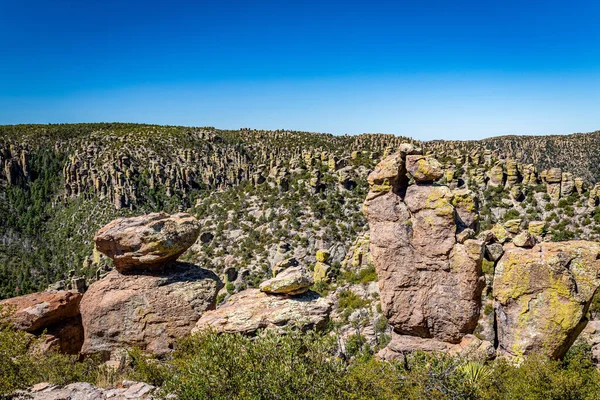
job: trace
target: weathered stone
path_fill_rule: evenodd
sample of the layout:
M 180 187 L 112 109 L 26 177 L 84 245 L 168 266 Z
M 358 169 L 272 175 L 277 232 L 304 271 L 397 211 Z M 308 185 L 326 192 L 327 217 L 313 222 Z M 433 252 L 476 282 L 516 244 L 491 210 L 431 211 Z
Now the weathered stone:
M 124 275 L 114 270 L 101 280 L 93 283 L 83 297 L 80 307 L 85 334 L 84 344 L 82 350 L 83 354 L 100 354 L 106 358 L 126 348 L 138 347 L 144 351 L 162 355 L 170 351 L 175 340 L 189 334 L 197 321 L 205 311 L 215 309 L 217 293 L 223 284 L 214 273 L 192 264 L 174 263 L 167 271 L 161 274 L 150 273 L 135 275 Z
M 571 241 L 559 243 L 541 243 L 530 249 L 519 248 L 509 243 L 505 249 L 505 253 L 499 261 L 495 269 L 493 290 L 498 330 L 498 349 L 500 353 L 515 357 L 521 357 L 529 353 L 542 353 L 554 358 L 562 357 L 587 323 L 586 313 L 593 296 L 600 283 L 600 243 L 581 241 Z
M 546 223 L 543 221 L 530 221 L 528 227 L 528 232 L 536 236 L 543 236 L 545 232 L 546 228 Z
M 486 246 L 485 255 L 487 260 L 495 262 L 496 261 L 503 255 L 504 251 L 504 249 L 502 245 L 498 243 L 492 243 L 487 245 Z
M 330 255 L 329 251 L 325 249 L 320 249 L 322 250 L 318 250 L 316 254 L 316 260 L 319 262 L 327 262 L 330 256 Z
M 431 182 L 443 177 L 443 166 L 436 159 L 431 156 L 411 155 L 406 156 L 406 169 L 417 182 Z
M 291 257 L 283 260 L 279 262 L 272 268 L 273 276 L 275 276 L 280 273 L 286 269 L 291 267 L 295 267 L 299 265 L 299 263 L 296 258 Z
M 19 393 L 15 398 L 17 400 L 25 399 L 34 400 L 61 400 L 65 399 L 74 400 L 104 400 L 108 399 L 121 400 L 127 399 L 150 400 L 156 398 L 154 394 L 156 387 L 142 382 L 123 381 L 122 387 L 110 389 L 104 389 L 85 382 L 79 382 L 70 384 L 63 387 L 46 383 L 42 383 L 35 385 L 28 391 Z
M 561 197 L 566 197 L 573 193 L 575 186 L 575 181 L 572 173 L 568 172 L 563 172 L 562 177 L 560 192 L 561 192 Z
M 498 163 L 488 171 L 487 175 L 489 179 L 488 185 L 492 186 L 499 186 L 504 185 L 504 169 L 502 163 Z
M 376 193 L 387 192 L 392 190 L 396 190 L 409 179 L 406 178 L 405 157 L 402 153 L 398 153 L 389 156 L 380 162 L 367 178 L 371 191 Z
M 293 297 L 289 297 L 281 295 L 270 295 L 257 289 L 248 289 L 233 295 L 222 305 L 218 309 L 204 313 L 197 323 L 192 332 L 198 332 L 209 328 L 220 333 L 240 333 L 252 335 L 260 329 L 281 329 L 286 326 L 296 327 L 302 329 L 324 329 L 327 323 L 332 306 L 330 299 L 320 297 L 314 292 L 309 292 Z
M 317 261 L 314 267 L 313 279 L 315 283 L 320 282 L 329 282 L 331 279 L 331 266 L 323 262 Z
M 479 217 L 478 211 L 479 209 L 477 195 L 468 189 L 457 189 L 452 192 L 452 204 L 455 208 L 457 221 L 459 226 L 474 229 L 476 228 Z
M 260 286 L 260 290 L 266 293 L 296 295 L 306 292 L 313 283 L 313 279 L 309 272 L 304 267 L 290 267 L 277 274 L 275 277 L 261 283 Z
M 169 215 L 165 213 L 153 213 L 147 215 L 129 218 L 120 218 L 113 221 L 99 230 L 94 238 L 95 243 L 98 250 L 113 259 L 116 269 L 123 273 L 137 270 L 162 269 L 166 264 L 175 260 L 196 241 L 200 228 L 198 221 L 191 215 L 184 213 Z
M 392 331 L 392 338 L 389 344 L 376 355 L 383 360 L 401 360 L 405 355 L 416 351 L 437 352 L 444 352 L 453 355 L 457 355 L 469 359 L 481 361 L 491 359 L 495 354 L 495 350 L 492 343 L 488 341 L 482 340 L 471 334 L 466 335 L 457 343 L 450 343 L 435 339 L 404 335 Z
M 519 181 L 519 171 L 517 162 L 513 159 L 507 159 L 505 163 L 506 173 L 507 178 L 506 181 L 506 185 L 507 187 L 511 187 Z
M 0 301 L 0 307 L 10 312 L 10 319 L 12 323 L 17 329 L 29 332 L 35 332 L 59 323 L 64 320 L 79 316 L 79 306 L 82 296 L 80 293 L 69 291 L 57 291 L 55 292 L 43 292 L 30 294 Z
M 520 226 L 523 220 L 519 219 L 513 219 L 505 222 L 503 226 L 504 226 L 507 231 L 512 234 L 518 234 L 520 230 Z
M 491 230 L 481 231 L 480 233 L 477 237 L 478 240 L 482 241 L 484 245 L 485 245 L 496 242 L 497 240 L 494 234 Z
M 524 231 L 517 235 L 513 238 L 513 242 L 515 246 L 520 247 L 529 248 L 534 246 L 536 242 L 535 243 L 535 239 L 528 231 Z
M 505 227 L 499 224 L 497 224 L 492 227 L 491 231 L 498 242 L 502 244 L 509 240 L 511 238 L 510 237 L 509 233 Z
M 468 239 L 473 239 L 475 236 L 475 231 L 469 228 L 462 230 L 461 232 L 456 234 L 456 241 L 461 244 L 462 244 Z
M 583 194 L 585 188 L 585 184 L 584 180 L 580 177 L 576 177 L 574 181 L 574 184 L 578 194 L 580 195 Z
M 562 170 L 559 168 L 552 168 L 547 171 L 546 172 L 545 177 L 545 181 L 548 183 L 560 183 L 562 179 Z

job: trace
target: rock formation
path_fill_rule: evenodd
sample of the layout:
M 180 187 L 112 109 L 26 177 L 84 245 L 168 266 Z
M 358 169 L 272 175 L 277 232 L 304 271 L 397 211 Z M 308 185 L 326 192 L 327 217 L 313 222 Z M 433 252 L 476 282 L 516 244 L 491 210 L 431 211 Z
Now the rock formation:
M 478 220 L 476 197 L 465 188 L 453 189 L 434 182 L 448 179 L 433 158 L 406 153 L 401 151 L 383 160 L 368 178 L 372 188 L 363 205 L 370 226 L 371 252 L 378 274 L 382 308 L 393 330 L 392 341 L 380 355 L 385 358 L 393 358 L 414 350 L 439 351 L 464 354 L 475 351 L 488 356 L 520 357 L 532 353 L 542 353 L 552 358 L 562 358 L 587 323 L 586 313 L 600 282 L 600 243 L 587 241 L 543 242 L 546 222 L 530 221 L 527 230 L 522 218 L 506 219 L 474 238 Z M 542 173 L 549 197 L 554 201 L 574 193 L 575 187 L 573 176 L 558 169 L 551 169 Z M 515 187 L 523 180 L 520 171 L 528 171 L 511 160 L 496 163 L 490 174 L 490 184 Z M 485 282 L 481 268 L 483 255 L 496 266 L 489 281 L 486 298 L 481 298 Z M 489 310 L 482 312 L 484 302 Z
M 475 215 L 471 218 L 460 218 L 453 203 L 454 193 L 447 187 L 430 182 L 442 176 L 438 162 L 431 158 L 400 152 L 383 160 L 369 177 L 371 189 L 363 206 L 370 226 L 371 251 L 378 274 L 382 308 L 396 334 L 388 350 L 401 347 L 403 342 L 414 342 L 425 343 L 432 341 L 456 345 L 476 328 L 480 308 L 481 294 L 484 284 L 481 269 L 484 247 L 481 241 L 470 239 L 458 244 L 456 236 L 464 226 L 460 219 L 476 220 Z M 417 183 L 408 186 L 407 171 Z M 475 209 L 464 208 L 464 214 L 477 213 Z M 411 147 L 411 154 L 418 151 Z
M 162 212 L 139 217 L 120 219 L 112 222 L 100 230 L 95 239 L 99 250 L 112 257 L 117 269 L 91 285 L 81 301 L 80 309 L 85 335 L 82 354 L 99 354 L 106 358 L 117 356 L 121 350 L 135 346 L 158 355 L 163 355 L 171 350 L 176 339 L 187 335 L 204 312 L 215 308 L 217 294 L 223 285 L 216 275 L 195 265 L 172 261 L 193 243 L 199 232 L 197 220 L 187 214 L 166 215 Z
M 85 382 L 72 383 L 63 387 L 47 383 L 41 383 L 34 385 L 29 391 L 15 393 L 15 400 L 60 400 L 64 399 L 75 400 L 104 400 L 108 399 L 117 400 L 133 399 L 144 400 L 151 400 L 156 399 L 155 391 L 157 387 L 141 382 L 136 382 L 125 380 L 119 388 L 105 389 L 95 386 Z

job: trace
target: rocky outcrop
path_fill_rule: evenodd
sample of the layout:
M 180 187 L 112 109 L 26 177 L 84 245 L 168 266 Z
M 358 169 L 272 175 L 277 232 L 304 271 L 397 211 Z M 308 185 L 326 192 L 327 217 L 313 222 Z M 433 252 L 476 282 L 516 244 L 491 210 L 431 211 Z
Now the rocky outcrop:
M 459 216 L 453 203 L 454 193 L 449 187 L 422 183 L 408 186 L 404 162 L 409 157 L 401 152 L 387 158 L 380 163 L 369 180 L 372 188 L 363 206 L 370 226 L 371 251 L 379 279 L 382 308 L 390 324 L 398 335 L 420 338 L 419 343 L 429 339 L 449 344 L 458 344 L 467 335 L 473 333 L 479 316 L 481 294 L 484 284 L 481 269 L 484 248 L 482 241 L 467 239 L 462 244 L 457 242 L 456 234 L 465 226 L 461 221 L 469 213 L 476 214 L 476 209 L 463 208 L 464 217 Z M 411 156 L 411 163 L 423 172 L 423 180 L 429 181 L 441 174 L 426 174 L 422 171 L 437 171 L 437 162 L 430 158 L 418 158 L 419 164 L 415 163 L 416 156 Z M 385 179 L 392 184 L 379 185 L 381 171 L 386 171 Z
M 36 350 L 44 352 L 55 350 L 70 354 L 77 354 L 81 349 L 83 342 L 83 329 L 79 312 L 79 306 L 82 297 L 80 293 L 65 291 L 34 293 L 27 295 L 9 299 L 0 302 L 0 308 L 15 328 L 31 333 L 39 339 L 36 344 Z
M 116 269 L 123 273 L 140 269 L 146 270 L 164 268 L 169 262 L 175 260 L 197 240 L 200 228 L 197 220 L 189 214 L 183 213 L 171 215 L 162 212 L 129 218 L 121 218 L 111 222 L 98 231 L 94 238 L 97 250 L 112 258 Z
M 221 333 L 241 333 L 250 335 L 254 334 L 260 329 L 281 329 L 287 326 L 302 329 L 322 329 L 326 326 L 333 303 L 328 298 L 323 298 L 314 292 L 308 292 L 298 296 L 290 297 L 282 295 L 270 295 L 257 289 L 247 289 L 232 296 L 216 310 L 204 313 L 195 326 L 193 333 L 208 329 Z
M 79 293 L 67 291 L 55 291 L 53 292 L 46 292 L 34 293 L 1 301 L 0 306 L 10 312 L 11 323 L 18 329 L 30 332 L 35 332 L 79 315 L 79 306 L 82 295 Z
M 600 243 L 581 241 L 558 243 L 541 243 L 530 249 L 516 247 L 511 244 L 505 246 L 505 253 L 496 265 L 493 287 L 493 291 L 497 325 L 498 350 L 500 354 L 519 357 L 531 353 L 542 353 L 554 358 L 559 358 L 563 356 L 586 325 L 587 321 L 586 314 L 593 296 L 600 284 Z

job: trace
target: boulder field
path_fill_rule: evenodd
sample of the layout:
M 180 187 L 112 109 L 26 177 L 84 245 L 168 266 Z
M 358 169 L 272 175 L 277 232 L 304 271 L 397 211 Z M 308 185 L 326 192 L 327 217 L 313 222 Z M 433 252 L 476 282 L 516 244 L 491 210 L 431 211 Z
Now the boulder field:
M 537 243 L 535 225 L 527 231 L 521 231 L 522 220 L 510 220 L 474 237 L 478 221 L 478 202 L 475 194 L 463 188 L 453 189 L 435 182 L 443 175 L 440 163 L 430 156 L 422 155 L 419 148 L 406 144 L 400 147 L 400 151 L 384 159 L 369 176 L 370 191 L 364 203 L 364 210 L 370 226 L 370 250 L 378 274 L 382 308 L 393 330 L 392 341 L 380 354 L 383 358 L 395 358 L 414 350 L 439 351 L 464 354 L 476 351 L 487 356 L 521 357 L 530 353 L 542 353 L 554 358 L 561 358 L 587 324 L 586 314 L 593 296 L 600 285 L 600 243 L 586 241 L 548 242 Z M 482 268 L 484 258 L 495 264 L 490 302 L 493 306 L 492 320 L 484 316 L 483 293 L 486 283 Z M 487 329 L 477 325 L 487 320 L 491 336 L 478 333 Z

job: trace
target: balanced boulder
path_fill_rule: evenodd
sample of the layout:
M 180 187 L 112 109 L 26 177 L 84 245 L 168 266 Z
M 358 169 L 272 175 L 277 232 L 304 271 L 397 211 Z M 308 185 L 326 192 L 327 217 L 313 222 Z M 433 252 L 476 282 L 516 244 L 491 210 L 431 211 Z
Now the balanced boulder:
M 313 279 L 310 273 L 304 268 L 299 266 L 297 267 L 292 267 L 284 270 L 275 276 L 275 277 L 261 283 L 259 289 L 264 292 L 275 294 L 283 294 L 294 295 L 306 292 L 313 283 Z
M 191 215 L 184 213 L 170 215 L 162 212 L 129 218 L 120 218 L 111 222 L 98 231 L 94 239 L 97 250 L 112 258 L 116 269 L 122 272 L 130 272 L 140 269 L 147 270 L 164 268 L 170 262 L 175 260 L 193 244 L 198 237 L 200 229 L 199 222 Z
M 431 156 L 413 155 L 408 155 L 406 158 L 406 169 L 417 182 L 429 182 L 434 181 L 442 177 L 443 173 L 443 166 L 436 159 Z

